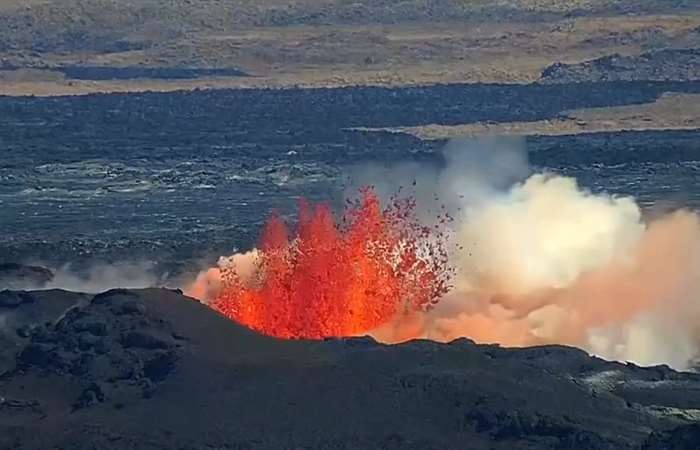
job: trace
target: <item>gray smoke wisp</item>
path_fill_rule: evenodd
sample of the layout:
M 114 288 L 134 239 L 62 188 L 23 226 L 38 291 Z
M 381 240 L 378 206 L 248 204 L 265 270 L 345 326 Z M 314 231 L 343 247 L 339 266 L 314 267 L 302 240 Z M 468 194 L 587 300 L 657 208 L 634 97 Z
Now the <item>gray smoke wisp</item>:
M 0 290 L 7 288 L 18 290 L 64 289 L 71 291 L 89 293 L 97 293 L 116 288 L 144 288 L 164 285 L 165 275 L 159 274 L 154 263 L 143 261 L 136 262 L 106 263 L 94 263 L 87 268 L 78 269 L 68 264 L 53 269 L 49 264 L 33 263 L 32 266 L 43 267 L 48 267 L 53 274 L 50 280 L 29 276 L 10 280 L 4 279 L 3 283 L 7 286 L 0 286 Z

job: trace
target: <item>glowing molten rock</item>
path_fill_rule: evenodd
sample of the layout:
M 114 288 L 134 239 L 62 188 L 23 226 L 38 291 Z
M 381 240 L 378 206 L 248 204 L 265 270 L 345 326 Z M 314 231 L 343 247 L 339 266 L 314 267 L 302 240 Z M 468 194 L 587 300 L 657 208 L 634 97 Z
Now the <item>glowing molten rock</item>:
M 390 322 L 429 308 L 449 289 L 449 273 L 443 235 L 440 225 L 429 227 L 421 225 L 413 214 L 415 205 L 411 199 L 393 200 L 384 210 L 376 193 L 370 189 L 362 189 L 358 200 L 348 203 L 344 214 L 338 222 L 327 204 L 313 206 L 303 200 L 300 204 L 299 222 L 294 236 L 278 214 L 270 218 L 261 236 L 253 268 L 244 275 L 235 264 L 223 268 L 221 289 L 212 306 L 225 315 L 262 333 L 278 337 L 316 339 L 364 334 Z M 443 223 L 449 218 L 445 216 L 439 220 Z

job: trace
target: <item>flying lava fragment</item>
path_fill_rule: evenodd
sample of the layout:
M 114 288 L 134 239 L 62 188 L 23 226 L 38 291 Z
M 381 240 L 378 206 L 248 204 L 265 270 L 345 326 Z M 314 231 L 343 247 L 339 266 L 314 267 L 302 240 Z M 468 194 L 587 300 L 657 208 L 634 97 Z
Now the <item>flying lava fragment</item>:
M 415 203 L 411 198 L 393 198 L 385 208 L 373 188 L 362 188 L 356 200 L 348 201 L 344 212 L 338 219 L 328 204 L 313 205 L 301 200 L 298 223 L 292 231 L 277 213 L 272 215 L 261 234 L 254 266 L 244 278 L 235 264 L 222 269 L 222 287 L 212 306 L 228 317 L 264 334 L 287 339 L 313 339 L 360 335 L 419 311 L 429 309 L 449 290 L 450 274 L 444 234 L 440 225 L 449 220 L 448 216 L 439 217 L 436 226 L 425 226 L 414 217 Z

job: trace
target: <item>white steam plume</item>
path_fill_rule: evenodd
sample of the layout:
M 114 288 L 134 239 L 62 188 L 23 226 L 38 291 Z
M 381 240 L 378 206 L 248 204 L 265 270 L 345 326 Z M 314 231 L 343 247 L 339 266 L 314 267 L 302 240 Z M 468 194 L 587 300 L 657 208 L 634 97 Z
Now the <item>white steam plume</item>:
M 381 180 L 416 180 L 417 205 L 435 204 L 435 196 L 446 204 L 455 219 L 451 260 L 457 273 L 454 289 L 434 309 L 421 318 L 416 335 L 443 341 L 465 336 L 484 342 L 496 342 L 507 345 L 529 345 L 545 343 L 561 343 L 579 346 L 607 358 L 633 361 L 642 364 L 666 363 L 684 369 L 698 354 L 700 337 L 700 219 L 691 211 L 678 211 L 647 222 L 633 198 L 591 193 L 579 187 L 574 179 L 550 174 L 528 175 L 525 152 L 515 141 L 491 141 L 452 142 L 445 150 L 446 166 L 441 170 L 408 165 L 382 170 Z M 380 339 L 394 341 L 406 338 L 394 334 L 394 329 L 383 329 L 374 334 Z M 376 183 L 380 192 L 394 192 L 398 187 L 387 182 Z M 362 182 L 368 182 L 373 170 L 363 169 Z

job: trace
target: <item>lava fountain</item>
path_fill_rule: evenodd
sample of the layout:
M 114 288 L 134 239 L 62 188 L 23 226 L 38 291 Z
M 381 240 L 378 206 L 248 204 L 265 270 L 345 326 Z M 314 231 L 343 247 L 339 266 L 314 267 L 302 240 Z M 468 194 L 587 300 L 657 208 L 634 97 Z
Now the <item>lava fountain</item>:
M 435 168 L 410 164 L 364 170 L 370 177 L 357 179 L 376 186 L 376 190 L 364 188 L 337 218 L 329 206 L 301 202 L 298 224 L 292 229 L 277 215 L 271 216 L 254 251 L 222 259 L 218 267 L 202 272 L 186 293 L 202 300 L 230 318 L 264 334 L 289 339 L 368 335 L 387 344 L 418 338 L 447 342 L 466 336 L 478 342 L 515 346 L 555 344 L 575 345 L 602 357 L 647 365 L 665 363 L 677 368 L 696 367 L 700 358 L 700 213 L 686 209 L 652 214 L 646 213 L 633 197 L 590 191 L 573 179 L 556 173 L 535 172 L 528 166 L 525 149 L 517 145 L 456 143 L 443 151 L 444 167 Z M 383 206 L 379 199 L 401 188 L 394 183 L 413 178 L 412 197 L 391 199 Z M 417 217 L 424 220 L 440 207 L 435 198 L 447 201 L 435 226 L 426 226 Z
M 434 226 L 423 225 L 415 216 L 415 203 L 412 198 L 392 198 L 384 208 L 372 188 L 362 188 L 357 199 L 348 201 L 343 214 L 337 219 L 328 203 L 314 205 L 301 200 L 298 223 L 293 231 L 278 214 L 272 214 L 263 231 L 251 266 L 243 270 L 236 263 L 220 268 L 220 289 L 211 306 L 226 316 L 266 335 L 290 339 L 320 339 L 331 337 L 363 335 L 382 326 L 431 308 L 450 288 L 450 274 L 444 226 L 451 218 L 446 213 L 439 215 Z

